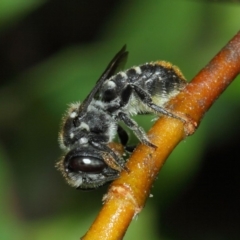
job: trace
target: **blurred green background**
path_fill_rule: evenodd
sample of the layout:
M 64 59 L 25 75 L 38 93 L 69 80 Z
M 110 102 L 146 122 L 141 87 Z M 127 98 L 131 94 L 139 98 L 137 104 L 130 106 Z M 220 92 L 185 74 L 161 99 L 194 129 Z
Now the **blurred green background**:
M 46 0 L 1 0 L 0 6 L 0 168 L 0 240 L 32 240 L 48 239 L 55 240 L 76 240 L 85 233 L 101 207 L 101 199 L 107 187 L 92 192 L 81 192 L 69 187 L 53 166 L 62 154 L 58 146 L 57 138 L 61 118 L 70 102 L 83 100 L 116 52 L 126 43 L 130 54 L 126 67 L 156 60 L 166 60 L 178 65 L 189 80 L 240 30 L 240 4 L 235 1 L 223 2 L 167 0 L 159 1 L 148 1 L 72 0 L 68 1 Z M 224 93 L 205 116 L 196 134 L 185 140 L 175 149 L 162 170 L 152 189 L 153 198 L 148 199 L 145 208 L 132 223 L 124 239 L 156 239 L 173 240 L 177 239 L 211 240 L 240 239 L 240 179 L 239 175 L 240 101 L 240 83 L 238 78 Z M 147 130 L 152 125 L 151 118 L 141 116 L 136 119 Z M 136 142 L 135 137 L 131 135 L 131 141 Z

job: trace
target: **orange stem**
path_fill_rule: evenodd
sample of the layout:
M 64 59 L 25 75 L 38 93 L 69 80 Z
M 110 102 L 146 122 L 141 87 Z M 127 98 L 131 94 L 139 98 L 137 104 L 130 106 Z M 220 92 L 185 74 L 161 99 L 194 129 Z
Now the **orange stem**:
M 91 240 L 106 239 L 111 240 L 122 239 L 132 219 L 141 211 L 150 192 L 151 187 L 160 170 L 170 153 L 182 139 L 194 132 L 195 126 L 199 124 L 202 117 L 220 95 L 240 72 L 240 31 L 213 59 L 205 68 L 201 70 L 198 74 L 176 98 L 172 99 L 168 106 L 175 113 L 186 116 L 189 121 L 185 124 L 178 120 L 173 118 L 163 117 L 156 122 L 149 132 L 148 135 L 152 143 L 158 147 L 157 149 L 150 148 L 141 144 L 134 152 L 126 165 L 130 172 L 123 171 L 120 177 L 112 183 L 107 194 L 103 197 L 105 202 L 101 211 L 87 233 L 82 239 L 87 240 Z

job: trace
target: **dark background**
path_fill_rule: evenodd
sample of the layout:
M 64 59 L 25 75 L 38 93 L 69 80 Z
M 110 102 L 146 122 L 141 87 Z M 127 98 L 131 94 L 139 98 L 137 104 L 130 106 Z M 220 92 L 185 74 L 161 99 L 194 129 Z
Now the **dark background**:
M 0 4 L 0 194 L 0 239 L 6 240 L 19 239 L 31 240 L 50 239 L 77 239 L 85 233 L 101 207 L 101 199 L 107 188 L 89 192 L 77 191 L 66 184 L 54 165 L 61 155 L 57 141 L 60 121 L 68 103 L 83 100 L 112 57 L 126 42 L 130 55 L 126 67 L 156 60 L 167 60 L 179 66 L 189 81 L 239 30 L 240 6 L 237 2 L 179 1 L 112 1 L 108 0 L 96 1 L 72 0 L 68 1 L 44 0 L 11 0 L 2 0 Z M 203 120 L 195 135 L 185 140 L 174 150 L 157 179 L 152 190 L 153 197 L 148 200 L 144 209 L 132 224 L 124 239 L 194 239 L 198 240 L 215 239 L 221 240 L 240 239 L 240 179 L 239 175 L 240 99 L 240 83 L 238 78 L 215 103 Z M 135 118 L 147 130 L 151 125 L 152 116 Z M 133 135 L 132 142 L 137 142 Z

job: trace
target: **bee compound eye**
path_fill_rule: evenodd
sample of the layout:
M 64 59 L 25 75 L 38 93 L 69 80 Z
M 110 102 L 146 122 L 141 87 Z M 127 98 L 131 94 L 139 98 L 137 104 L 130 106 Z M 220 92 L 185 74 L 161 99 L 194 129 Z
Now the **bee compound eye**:
M 106 166 L 106 164 L 100 159 L 94 157 L 82 156 L 78 156 L 70 159 L 68 165 L 68 170 L 74 172 L 80 172 L 78 171 L 89 173 L 101 173 Z

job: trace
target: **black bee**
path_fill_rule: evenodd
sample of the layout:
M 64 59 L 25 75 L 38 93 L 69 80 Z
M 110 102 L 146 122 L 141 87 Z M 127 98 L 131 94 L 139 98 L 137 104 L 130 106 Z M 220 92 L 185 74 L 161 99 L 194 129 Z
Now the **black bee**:
M 158 115 L 162 114 L 185 121 L 173 114 L 164 107 L 167 102 L 181 91 L 185 87 L 187 83 L 184 77 L 178 68 L 165 61 L 152 62 L 137 66 L 115 74 L 121 64 L 126 61 L 128 54 L 125 45 L 115 56 L 97 82 L 93 89 L 82 103 L 71 104 L 63 121 L 62 129 L 59 136 L 59 140 L 61 148 L 66 151 L 66 155 L 57 163 L 57 166 L 63 174 L 69 184 L 79 189 L 93 189 L 117 178 L 124 167 L 125 162 L 118 152 L 112 149 L 109 145 L 118 133 L 121 144 L 127 147 L 128 136 L 124 129 L 118 123 L 123 122 L 127 127 L 131 129 L 140 141 L 148 146 L 155 147 L 149 140 L 145 132 L 131 117 L 132 115 L 153 113 Z

